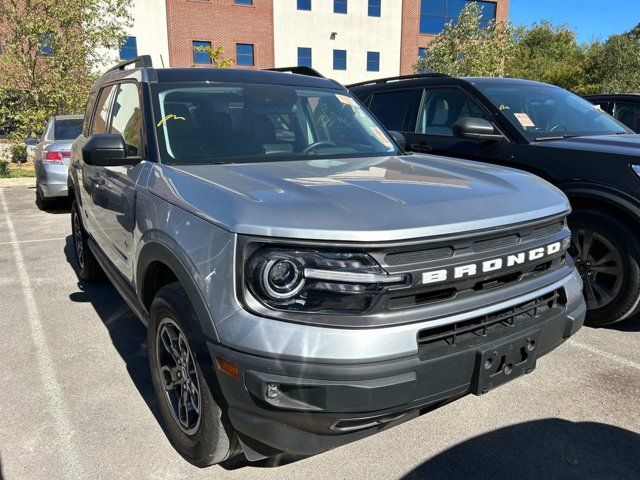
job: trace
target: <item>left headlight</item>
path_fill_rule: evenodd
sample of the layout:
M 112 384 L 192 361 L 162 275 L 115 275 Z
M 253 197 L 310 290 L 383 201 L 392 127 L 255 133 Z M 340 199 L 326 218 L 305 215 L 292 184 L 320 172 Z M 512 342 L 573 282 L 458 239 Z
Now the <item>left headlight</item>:
M 309 249 L 290 249 L 265 247 L 255 252 L 246 262 L 244 275 L 246 287 L 256 299 L 272 309 L 305 312 L 358 314 L 366 311 L 374 304 L 375 300 L 391 286 L 404 284 L 408 278 L 404 275 L 388 275 L 370 255 L 362 253 L 338 252 Z
M 631 167 L 634 172 L 640 177 L 640 165 L 632 165 Z

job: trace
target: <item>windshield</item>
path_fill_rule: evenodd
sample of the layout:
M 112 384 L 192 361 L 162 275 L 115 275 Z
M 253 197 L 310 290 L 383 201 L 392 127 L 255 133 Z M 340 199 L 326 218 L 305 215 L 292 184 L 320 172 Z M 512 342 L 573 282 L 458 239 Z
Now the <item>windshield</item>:
M 233 84 L 183 84 L 163 85 L 155 86 L 154 97 L 157 131 L 163 163 L 222 163 L 268 161 L 316 157 L 332 158 L 398 154 L 396 146 L 378 123 L 348 93 L 330 90 L 277 85 Z
M 530 141 L 578 136 L 630 133 L 623 125 L 584 99 L 561 88 L 549 85 L 516 85 L 476 84 L 476 87 L 484 93 Z
M 54 140 L 74 140 L 81 134 L 83 126 L 83 119 L 59 119 L 55 121 L 54 134 Z

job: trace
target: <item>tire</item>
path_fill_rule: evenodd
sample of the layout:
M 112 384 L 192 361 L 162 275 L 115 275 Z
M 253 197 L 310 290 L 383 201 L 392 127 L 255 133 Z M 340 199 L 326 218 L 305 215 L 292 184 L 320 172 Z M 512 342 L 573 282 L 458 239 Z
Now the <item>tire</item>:
M 183 288 L 177 282 L 160 288 L 151 305 L 147 339 L 149 362 L 154 386 L 168 439 L 176 450 L 189 462 L 199 467 L 205 467 L 216 464 L 234 455 L 237 450 L 237 440 L 226 413 L 226 406 L 219 387 L 213 365 L 199 328 L 196 315 Z
M 71 215 L 71 220 L 73 244 L 76 261 L 76 272 L 79 279 L 85 282 L 92 283 L 98 283 L 105 279 L 104 273 L 89 246 L 88 241 L 89 236 L 83 226 L 80 211 L 76 200 L 72 202 Z
M 622 220 L 601 210 L 586 209 L 577 211 L 571 215 L 569 222 L 572 233 L 572 244 L 570 250 L 584 283 L 584 292 L 588 309 L 585 324 L 596 327 L 610 325 L 624 320 L 640 310 L 640 239 Z
M 43 193 L 40 185 L 36 183 L 36 204 L 40 210 L 47 210 L 51 208 L 52 202 L 51 200 L 46 198 Z

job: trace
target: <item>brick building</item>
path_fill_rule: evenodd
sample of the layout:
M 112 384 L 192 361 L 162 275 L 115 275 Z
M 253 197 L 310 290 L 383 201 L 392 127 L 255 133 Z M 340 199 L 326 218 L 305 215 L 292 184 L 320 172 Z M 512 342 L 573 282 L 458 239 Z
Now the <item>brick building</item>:
M 196 47 L 222 47 L 226 58 L 232 59 L 239 68 L 262 68 L 298 65 L 309 65 L 327 76 L 346 83 L 377 77 L 411 73 L 418 56 L 425 53 L 431 39 L 442 30 L 446 23 L 457 18 L 465 4 L 475 1 L 483 8 L 483 21 L 508 19 L 509 0 L 212 0 L 135 0 L 133 29 L 125 47 L 113 55 L 123 58 L 150 53 L 156 65 L 183 67 L 208 66 L 209 58 Z

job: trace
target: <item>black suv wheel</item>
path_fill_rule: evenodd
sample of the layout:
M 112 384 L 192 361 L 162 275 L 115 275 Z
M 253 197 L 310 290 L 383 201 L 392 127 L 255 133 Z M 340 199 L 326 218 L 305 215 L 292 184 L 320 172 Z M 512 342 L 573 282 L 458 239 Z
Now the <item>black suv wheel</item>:
M 90 283 L 95 283 L 104 280 L 104 274 L 88 244 L 88 235 L 82 224 L 82 220 L 79 208 L 77 204 L 77 199 L 72 202 L 71 215 L 71 223 L 74 251 L 76 259 L 78 279 Z
M 197 319 L 186 293 L 177 282 L 160 289 L 152 302 L 148 330 L 148 352 L 154 388 L 159 401 L 159 408 L 165 424 L 167 436 L 174 447 L 186 460 L 199 467 L 205 467 L 221 462 L 235 453 L 234 431 L 226 415 L 223 399 L 219 390 L 212 364 L 201 336 L 191 332 L 197 331 Z
M 640 308 L 640 243 L 636 235 L 619 219 L 600 210 L 578 210 L 570 217 L 570 227 L 572 231 L 572 246 L 570 250 L 584 283 L 584 293 L 588 309 L 587 317 L 585 323 L 592 326 L 605 326 L 621 321 L 631 316 Z

